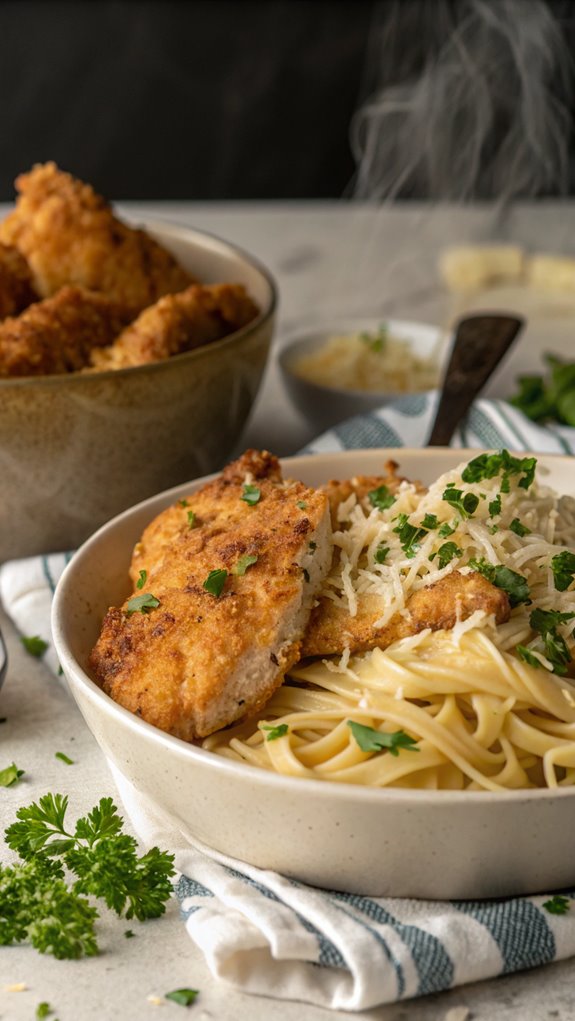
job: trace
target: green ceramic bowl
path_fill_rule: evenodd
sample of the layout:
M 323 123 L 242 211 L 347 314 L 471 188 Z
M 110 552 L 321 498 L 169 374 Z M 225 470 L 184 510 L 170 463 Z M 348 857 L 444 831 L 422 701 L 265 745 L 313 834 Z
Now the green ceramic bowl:
M 248 326 L 219 341 L 156 364 L 96 374 L 72 374 L 0 380 L 0 560 L 75 547 L 112 516 L 159 491 L 220 468 L 234 447 L 256 396 L 266 362 L 274 325 L 277 297 L 274 279 L 256 260 L 234 246 L 202 232 L 166 224 L 148 223 L 145 228 L 180 260 L 187 269 L 204 283 L 235 282 L 244 284 L 261 309 L 261 314 Z

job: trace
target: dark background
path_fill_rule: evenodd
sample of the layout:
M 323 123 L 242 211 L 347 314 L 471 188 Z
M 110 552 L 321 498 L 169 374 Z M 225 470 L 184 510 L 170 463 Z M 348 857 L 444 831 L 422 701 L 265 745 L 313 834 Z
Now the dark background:
M 376 4 L 359 0 L 144 0 L 135 3 L 128 0 L 0 0 L 0 200 L 12 200 L 14 176 L 36 163 L 51 159 L 114 199 L 260 199 L 340 196 L 353 176 L 354 166 L 348 142 L 349 121 L 361 95 L 369 27 Z

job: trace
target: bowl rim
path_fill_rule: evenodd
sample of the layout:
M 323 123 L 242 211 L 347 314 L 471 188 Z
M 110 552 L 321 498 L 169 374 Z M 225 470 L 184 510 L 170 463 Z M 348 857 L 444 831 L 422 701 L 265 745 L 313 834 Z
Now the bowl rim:
M 208 242 L 208 248 L 215 253 L 236 255 L 258 272 L 268 285 L 270 294 L 268 303 L 257 316 L 243 327 L 209 344 L 147 364 L 128 367 L 122 369 L 85 372 L 54 373 L 36 376 L 0 377 L 0 390 L 33 386 L 44 388 L 66 385 L 71 388 L 95 386 L 99 381 L 169 371 L 167 367 L 175 364 L 180 365 L 202 359 L 207 350 L 220 350 L 236 342 L 271 320 L 276 313 L 279 299 L 278 286 L 272 274 L 261 261 L 243 248 L 212 233 L 159 218 L 146 218 L 138 222 L 138 226 L 153 235 L 155 229 L 163 236 L 171 236 L 174 240 Z
M 430 322 L 379 317 L 363 317 L 351 318 L 343 317 L 335 320 L 300 327 L 289 332 L 283 337 L 278 355 L 278 361 L 281 370 L 286 376 L 300 384 L 327 396 L 352 398 L 371 404 L 427 392 L 423 390 L 402 392 L 383 390 L 364 390 L 348 387 L 338 387 L 308 379 L 294 370 L 293 360 L 296 355 L 302 354 L 309 343 L 311 351 L 323 340 L 348 333 L 357 333 L 369 328 L 369 324 L 384 322 L 389 325 L 391 333 L 396 329 L 420 331 L 429 333 L 429 338 L 438 348 L 443 337 L 447 342 L 453 331 Z M 441 352 L 439 352 L 438 363 L 438 380 L 442 370 Z M 401 337 L 403 341 L 409 337 Z
M 475 811 L 487 804 L 522 803 L 575 796 L 575 787 L 539 788 L 525 788 L 496 791 L 424 790 L 387 787 L 372 787 L 343 783 L 333 783 L 312 778 L 287 776 L 231 760 L 166 733 L 113 701 L 83 669 L 69 649 L 65 635 L 66 624 L 63 618 L 63 605 L 76 573 L 109 531 L 113 531 L 122 522 L 160 501 L 167 506 L 180 495 L 190 492 L 190 486 L 199 486 L 216 477 L 220 473 L 213 473 L 161 492 L 137 504 L 118 515 L 102 526 L 80 547 L 66 567 L 56 587 L 53 600 L 51 617 L 53 641 L 58 659 L 75 698 L 75 686 L 81 689 L 83 695 L 106 716 L 110 715 L 140 738 L 173 753 L 177 758 L 216 772 L 232 780 L 270 787 L 298 797 L 305 791 L 312 797 L 332 800 L 334 805 L 351 800 L 371 804 L 375 810 L 387 802 L 415 807 L 465 805 Z M 438 462 L 448 454 L 464 460 L 478 455 L 478 448 L 360 448 L 328 453 L 297 455 L 279 459 L 284 471 L 315 461 L 340 463 L 360 453 L 368 453 L 383 461 L 405 454 L 409 457 L 427 457 Z M 561 454 L 542 454 L 530 451 L 514 451 L 518 455 L 572 467 L 573 457 Z

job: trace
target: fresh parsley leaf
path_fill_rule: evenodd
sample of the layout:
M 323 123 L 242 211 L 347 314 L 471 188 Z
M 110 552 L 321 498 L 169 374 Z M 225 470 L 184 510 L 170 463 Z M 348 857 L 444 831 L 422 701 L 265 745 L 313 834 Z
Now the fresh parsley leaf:
M 521 644 L 518 644 L 515 650 L 520 659 L 527 663 L 529 665 L 536 668 L 542 668 L 542 662 L 534 655 L 532 650 Z
M 462 555 L 463 550 L 452 541 L 444 543 L 433 556 L 437 556 L 439 567 L 441 569 L 449 564 L 454 558 Z
M 256 505 L 261 499 L 261 489 L 255 485 L 249 484 L 244 484 L 243 487 L 241 499 L 249 505 L 252 506 Z
M 438 535 L 443 538 L 445 538 L 453 534 L 456 531 L 457 521 L 450 525 L 449 523 L 445 522 L 439 527 L 438 531 Z
M 422 520 L 421 526 L 427 530 L 433 530 L 437 528 L 438 522 L 436 515 L 427 513 Z
M 65 753 L 61 752 L 56 752 L 55 757 L 63 762 L 68 765 L 74 764 L 74 760 L 68 757 Z
M 41 658 L 44 654 L 48 647 L 48 642 L 47 642 L 38 636 L 21 636 L 21 643 L 29 654 L 37 658 Z
M 377 332 L 373 333 L 366 331 L 362 331 L 359 335 L 360 340 L 374 353 L 382 353 L 385 348 L 388 338 L 388 329 L 385 324 L 381 324 Z
M 520 520 L 516 517 L 510 522 L 509 529 L 519 536 L 522 537 L 526 535 L 531 534 L 531 530 L 529 528 L 522 524 Z
M 501 514 L 501 495 L 497 493 L 497 496 L 488 504 L 488 508 L 490 517 L 494 517 Z
M 384 563 L 389 552 L 389 547 L 382 543 L 377 546 L 374 557 L 376 563 L 380 564 Z
M 188 525 L 190 529 L 194 528 L 196 524 L 196 513 L 192 510 L 187 510 L 187 519 Z
M 273 741 L 283 736 L 288 733 L 289 728 L 287 724 L 270 725 L 260 724 L 260 729 L 267 732 L 266 741 Z
M 147 571 L 143 569 L 139 571 L 139 577 L 136 583 L 136 589 L 141 590 L 144 586 L 147 579 Z
M 307 508 L 307 503 L 304 501 L 297 501 L 296 505 L 297 505 L 298 508 L 302 510 L 306 510 Z
M 571 584 L 575 576 L 575 554 L 567 550 L 555 555 L 551 561 L 551 567 L 554 578 L 555 588 L 559 591 L 566 591 Z
M 189 506 L 189 501 L 185 498 L 183 498 L 179 500 L 178 499 L 178 503 L 181 508 L 185 508 Z
M 124 932 L 124 936 L 126 939 L 130 939 L 135 937 L 135 936 L 134 932 L 130 929 L 129 929 Z
M 575 618 L 575 613 L 554 611 L 546 611 L 537 607 L 530 615 L 529 622 L 532 629 L 543 635 L 554 629 L 559 625 L 568 623 Z
M 157 608 L 160 604 L 160 600 L 150 593 L 143 593 L 140 595 L 134 596 L 128 600 L 126 607 L 126 614 L 129 616 L 136 612 L 147 613 L 151 610 Z
M 165 999 L 170 1000 L 175 1003 L 186 1007 L 190 1006 L 195 1000 L 200 991 L 188 988 L 182 988 L 165 994 Z
M 203 583 L 203 588 L 208 592 L 216 597 L 220 596 L 223 590 L 228 574 L 227 570 L 223 569 L 215 569 L 210 571 L 207 577 Z
M 530 601 L 530 591 L 526 578 L 502 565 L 491 565 L 485 559 L 479 560 L 470 560 L 469 566 L 481 574 L 494 585 L 507 593 L 511 608 Z
M 542 905 L 545 910 L 552 914 L 559 915 L 563 915 L 569 912 L 570 908 L 570 899 L 564 895 L 556 894 Z
M 243 576 L 248 568 L 256 563 L 258 559 L 258 555 L 245 554 L 239 558 L 235 566 L 233 573 L 239 576 Z
M 505 493 L 509 492 L 509 477 L 520 473 L 522 477 L 517 484 L 522 488 L 529 489 L 534 480 L 537 458 L 515 458 L 505 448 L 496 453 L 490 454 L 484 453 L 479 455 L 467 464 L 462 473 L 462 480 L 467 483 L 472 483 L 492 478 L 502 473 L 503 477 L 501 491 Z
M 355 739 L 361 750 L 365 752 L 378 752 L 384 749 L 388 750 L 392 755 L 397 756 L 401 748 L 418 753 L 417 740 L 412 738 L 402 730 L 391 733 L 383 732 L 368 726 L 363 725 L 348 719 L 347 724 L 350 728 Z
M 532 629 L 542 635 L 545 656 L 553 666 L 553 672 L 562 676 L 566 674 L 568 665 L 571 661 L 571 654 L 564 638 L 557 630 L 558 625 L 569 623 L 575 617 L 575 613 L 562 613 L 558 611 L 545 611 L 538 608 L 530 614 L 529 622 Z
M 368 492 L 368 499 L 373 507 L 381 511 L 389 508 L 395 503 L 396 497 L 392 494 L 387 486 L 383 484 L 382 485 Z
M 397 519 L 399 524 L 393 529 L 394 533 L 398 534 L 403 551 L 408 558 L 413 558 L 420 547 L 419 540 L 428 534 L 428 529 L 422 525 L 417 526 L 410 523 L 406 514 L 400 514 Z
M 0 771 L 0 787 L 9 787 L 14 786 L 23 775 L 25 771 L 20 769 L 13 763 Z
M 35 1017 L 38 1019 L 44 1019 L 54 1012 L 53 1011 L 49 1003 L 45 1001 L 43 1001 L 36 1006 Z
M 464 519 L 470 517 L 475 511 L 479 503 L 479 498 L 476 494 L 469 492 L 464 495 L 461 489 L 456 489 L 453 483 L 447 486 L 442 495 L 442 499 L 455 508 Z

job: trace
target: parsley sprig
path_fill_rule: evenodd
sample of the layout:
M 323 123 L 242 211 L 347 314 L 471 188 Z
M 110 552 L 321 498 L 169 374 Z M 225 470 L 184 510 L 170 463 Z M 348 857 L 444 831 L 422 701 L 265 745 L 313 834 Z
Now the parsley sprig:
M 481 574 L 494 585 L 507 593 L 511 608 L 530 601 L 530 590 L 525 577 L 502 565 L 492 565 L 483 558 L 479 560 L 473 559 L 469 561 L 469 566 Z
M 420 750 L 417 746 L 417 741 L 402 730 L 391 733 L 381 731 L 348 719 L 347 724 L 351 730 L 354 737 L 361 750 L 365 752 L 378 752 L 384 749 L 389 751 L 394 756 L 398 756 L 400 749 L 416 752 Z
M 575 617 L 575 613 L 562 612 L 537 608 L 531 614 L 529 620 L 530 626 L 542 639 L 542 649 L 533 651 L 541 651 L 545 657 L 553 665 L 553 673 L 562 676 L 567 673 L 567 667 L 572 658 L 570 651 L 563 636 L 558 630 L 558 626 L 572 622 Z M 541 663 L 530 650 L 523 646 L 517 646 L 517 651 L 521 658 L 533 666 L 541 667 Z
M 520 488 L 528 490 L 534 481 L 537 458 L 515 458 L 505 448 L 495 453 L 490 454 L 484 453 L 479 455 L 468 463 L 462 473 L 462 480 L 467 483 L 473 483 L 493 478 L 502 475 L 501 492 L 505 494 L 510 491 L 510 478 L 515 475 L 521 476 L 518 482 Z
M 142 920 L 162 915 L 172 890 L 173 856 L 154 847 L 138 858 L 136 839 L 122 832 L 123 822 L 111 798 L 104 798 L 84 817 L 78 819 L 72 831 L 66 828 L 67 797 L 60 794 L 46 794 L 35 803 L 17 810 L 17 821 L 7 828 L 5 833 L 8 846 L 19 854 L 22 861 L 12 866 L 0 867 L 0 944 L 9 945 L 27 940 L 40 952 L 53 954 L 58 959 L 97 954 L 98 948 L 94 925 L 99 911 L 86 899 L 89 894 L 101 899 L 120 916 Z M 73 883 L 67 883 L 64 867 L 77 877 Z
M 566 591 L 571 584 L 575 576 L 575 554 L 570 551 L 566 550 L 556 555 L 551 559 L 551 567 L 554 578 L 555 588 L 559 591 Z
M 390 508 L 395 502 L 396 498 L 385 484 L 383 484 L 378 487 L 368 492 L 368 497 L 369 501 L 373 507 L 381 511 Z

